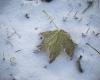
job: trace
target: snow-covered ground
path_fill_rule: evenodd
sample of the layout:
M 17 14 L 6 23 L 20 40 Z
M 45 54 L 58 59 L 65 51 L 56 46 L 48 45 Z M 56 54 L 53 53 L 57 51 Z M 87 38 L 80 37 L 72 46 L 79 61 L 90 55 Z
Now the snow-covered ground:
M 85 44 L 88 43 L 92 45 L 92 46 L 100 52 L 100 34 L 99 36 L 100 30 L 100 11 L 99 0 L 95 0 L 94 5 L 84 13 L 81 12 L 87 7 L 87 0 L 53 0 L 52 2 L 48 3 L 42 2 L 39 0 L 27 1 L 29 0 L 0 0 L 0 80 L 100 80 L 100 55 L 94 50 L 89 46 Z M 48 18 L 43 12 L 44 9 L 47 13 L 53 17 L 55 22 L 59 28 L 64 30 L 70 34 L 74 42 L 78 44 L 78 45 L 75 51 L 73 60 L 70 60 L 66 54 L 64 53 L 57 57 L 57 59 L 51 64 L 48 63 L 48 57 L 46 54 L 39 52 L 37 53 L 33 52 L 37 49 L 37 45 L 39 45 L 41 41 L 40 38 L 39 33 L 44 32 L 42 31 L 54 30 L 55 28 Z M 81 61 L 82 69 L 83 67 L 84 72 L 82 73 L 79 72 L 76 65 L 76 61 L 81 54 L 83 57 Z M 25 18 L 27 13 L 29 18 Z

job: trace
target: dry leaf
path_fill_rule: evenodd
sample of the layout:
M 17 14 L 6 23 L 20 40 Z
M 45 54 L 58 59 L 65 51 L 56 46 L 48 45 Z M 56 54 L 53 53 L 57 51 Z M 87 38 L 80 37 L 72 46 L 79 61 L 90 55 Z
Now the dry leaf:
M 64 51 L 66 52 L 68 56 L 72 57 L 75 47 L 75 44 L 70 37 L 68 33 L 63 30 L 56 30 L 52 31 L 49 31 L 41 33 L 42 37 L 43 35 L 43 40 L 41 44 L 40 45 L 40 50 L 43 50 L 48 52 L 49 54 L 49 60 L 50 58 L 49 63 L 52 63 L 55 59 L 60 53 L 62 50 L 66 50 Z

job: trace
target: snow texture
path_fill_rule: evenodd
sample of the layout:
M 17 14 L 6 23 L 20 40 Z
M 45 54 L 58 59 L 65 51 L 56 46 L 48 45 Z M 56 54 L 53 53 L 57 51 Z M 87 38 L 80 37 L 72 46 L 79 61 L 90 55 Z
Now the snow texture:
M 90 8 L 84 13 L 81 12 L 87 7 L 87 0 L 54 0 L 49 3 L 43 2 L 39 0 L 34 0 L 30 1 L 26 0 L 0 0 L 0 80 L 100 80 L 100 55 L 94 50 L 89 46 L 85 44 L 88 43 L 100 52 L 100 34 L 99 36 L 100 30 L 100 11 L 99 0 L 94 0 L 94 5 Z M 40 52 L 35 52 L 36 49 L 37 51 L 37 45 L 39 45 L 41 41 L 40 38 L 39 33 L 46 31 L 52 30 L 56 29 L 52 23 L 50 23 L 50 21 L 47 16 L 43 13 L 43 9 L 44 10 L 50 15 L 54 18 L 54 21 L 60 29 L 62 29 L 69 33 L 74 42 L 78 45 L 75 51 L 73 59 L 74 60 L 70 60 L 68 56 L 63 52 L 60 56 L 58 56 L 56 60 L 51 64 L 48 63 L 48 55 L 44 53 Z M 84 72 L 82 73 L 79 72 L 76 65 L 76 61 L 81 54 L 83 57 L 81 61 L 82 69 L 83 67 Z

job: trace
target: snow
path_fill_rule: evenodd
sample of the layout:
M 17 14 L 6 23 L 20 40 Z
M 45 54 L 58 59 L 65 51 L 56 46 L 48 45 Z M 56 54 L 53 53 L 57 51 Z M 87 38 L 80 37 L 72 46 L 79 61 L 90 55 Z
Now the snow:
M 53 0 L 52 2 L 48 3 L 42 2 L 39 0 L 27 1 L 29 0 L 0 0 L 0 80 L 100 80 L 100 75 L 99 77 L 100 71 L 100 64 L 99 59 L 100 61 L 100 56 L 97 52 L 87 45 L 86 46 L 86 42 L 90 44 L 100 52 L 100 35 L 96 36 L 97 33 L 100 33 L 100 26 L 99 28 L 100 22 L 100 6 L 98 6 L 98 0 L 96 0 L 95 5 L 86 12 L 83 15 L 82 11 L 86 8 L 86 1 L 88 0 Z M 60 29 L 62 29 L 69 33 L 74 42 L 78 44 L 78 45 L 75 51 L 73 60 L 70 60 L 68 56 L 63 52 L 60 56 L 58 56 L 56 60 L 51 64 L 48 63 L 48 55 L 42 52 L 35 53 L 34 51 L 37 50 L 37 45 L 41 42 L 40 38 L 39 33 L 46 31 L 52 30 L 56 29 L 52 23 L 50 25 L 50 21 L 48 18 L 43 12 L 44 9 L 50 15 L 54 18 L 54 21 Z M 81 54 L 83 57 L 81 61 L 82 67 L 84 71 L 85 72 L 81 73 L 77 70 L 76 61 Z M 77 15 L 78 19 L 75 19 L 74 16 L 77 11 L 78 11 Z M 25 16 L 26 13 L 30 15 L 28 20 Z M 86 36 L 82 36 L 82 32 L 84 35 Z M 65 21 L 63 20 L 66 19 Z

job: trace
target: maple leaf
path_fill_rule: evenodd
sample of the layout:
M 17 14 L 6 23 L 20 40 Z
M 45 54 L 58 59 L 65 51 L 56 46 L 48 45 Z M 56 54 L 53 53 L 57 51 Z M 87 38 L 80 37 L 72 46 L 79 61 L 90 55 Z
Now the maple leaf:
M 49 63 L 52 63 L 60 53 L 62 50 L 66 50 L 64 51 L 66 52 L 68 56 L 72 57 L 75 47 L 75 44 L 70 37 L 70 35 L 66 32 L 63 30 L 56 30 L 52 31 L 42 32 L 41 34 L 43 37 L 43 39 L 40 45 L 40 48 L 38 49 L 46 51 L 49 53 L 49 60 L 50 58 Z

